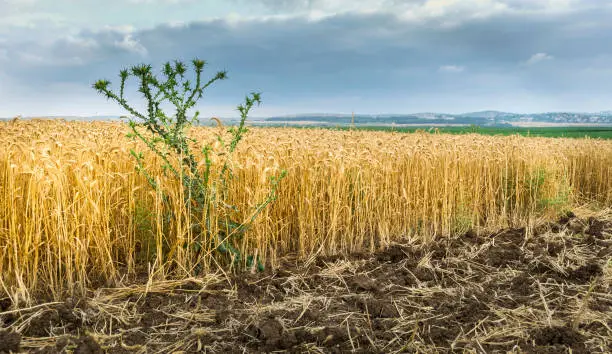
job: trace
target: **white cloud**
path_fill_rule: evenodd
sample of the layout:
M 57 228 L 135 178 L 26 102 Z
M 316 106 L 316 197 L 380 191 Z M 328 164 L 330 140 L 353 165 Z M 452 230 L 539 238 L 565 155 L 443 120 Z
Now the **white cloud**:
M 443 65 L 445 66 L 440 66 L 438 70 L 439 72 L 454 73 L 459 73 L 464 71 L 466 67 L 462 66 L 452 65 Z
M 114 45 L 119 48 L 123 49 L 129 52 L 136 53 L 145 56 L 148 54 L 148 50 L 141 44 L 136 40 L 135 40 L 131 34 L 126 34 L 121 41 L 115 41 Z
M 546 53 L 541 52 L 533 55 L 524 63 L 527 65 L 533 65 L 544 61 L 551 60 L 554 58 L 554 57 Z
M 135 31 L 135 27 L 131 25 L 114 25 L 116 26 L 111 25 L 107 25 L 102 27 L 102 31 L 112 32 L 116 32 L 126 34 L 132 33 Z

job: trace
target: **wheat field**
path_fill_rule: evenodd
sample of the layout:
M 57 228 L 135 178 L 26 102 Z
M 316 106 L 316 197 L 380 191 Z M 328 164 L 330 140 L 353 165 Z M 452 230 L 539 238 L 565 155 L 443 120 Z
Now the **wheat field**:
M 275 128 L 251 128 L 232 160 L 233 178 L 229 183 L 233 203 L 243 213 L 237 216 L 245 220 L 270 190 L 269 178 L 286 169 L 288 176 L 279 183 L 278 199 L 257 218 L 253 226 L 236 245 L 243 253 L 260 256 L 269 268 L 277 266 L 283 256 L 294 255 L 306 262 L 316 255 L 374 251 L 398 239 L 413 238 L 427 243 L 472 229 L 481 230 L 532 225 L 583 204 L 605 207 L 612 203 L 612 140 L 541 138 L 431 134 Z M 162 199 L 135 170 L 130 150 L 147 151 L 145 147 L 127 138 L 128 127 L 119 123 L 32 120 L 0 123 L 3 142 L 0 152 L 0 292 L 18 303 L 28 301 L 34 294 L 47 293 L 56 298 L 94 286 L 116 284 L 130 275 L 145 272 L 155 279 L 183 277 L 216 270 L 222 263 L 211 249 L 199 253 L 188 247 L 198 236 L 191 231 L 179 184 L 163 175 L 155 156 L 146 153 L 148 166 L 170 197 L 168 203 L 179 217 L 169 222 L 163 221 Z M 213 141 L 220 128 L 193 128 L 191 133 L 199 142 Z

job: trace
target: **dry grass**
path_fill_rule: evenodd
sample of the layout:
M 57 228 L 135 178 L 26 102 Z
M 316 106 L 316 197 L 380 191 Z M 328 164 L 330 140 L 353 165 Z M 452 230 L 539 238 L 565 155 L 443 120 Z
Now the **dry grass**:
M 469 135 L 461 136 L 378 132 L 281 129 L 252 129 L 232 162 L 236 178 L 230 182 L 234 204 L 245 213 L 237 217 L 244 221 L 268 192 L 268 178 L 286 168 L 289 176 L 281 182 L 278 201 L 263 212 L 238 246 L 246 254 L 257 254 L 275 268 L 283 255 L 294 253 L 305 262 L 317 255 L 373 251 L 404 237 L 427 241 L 473 229 L 495 229 L 509 226 L 532 225 L 584 202 L 608 206 L 612 201 L 612 142 L 588 139 L 558 139 Z M 90 286 L 122 284 L 128 275 L 146 272 L 157 280 L 195 275 L 194 264 L 202 264 L 206 273 L 217 269 L 218 261 L 211 249 L 199 255 L 190 247 L 183 247 L 198 237 L 187 226 L 189 213 L 181 202 L 181 188 L 175 181 L 161 177 L 159 181 L 171 198 L 169 207 L 180 217 L 168 224 L 163 222 L 161 199 L 134 170 L 129 148 L 146 150 L 125 138 L 126 128 L 120 124 L 16 120 L 0 124 L 3 146 L 0 156 L 0 290 L 18 304 L 27 303 L 36 292 L 51 293 L 52 298 L 60 298 L 65 291 L 82 292 Z M 196 128 L 192 133 L 202 141 L 212 140 L 213 128 Z M 151 169 L 160 173 L 157 160 L 150 158 Z

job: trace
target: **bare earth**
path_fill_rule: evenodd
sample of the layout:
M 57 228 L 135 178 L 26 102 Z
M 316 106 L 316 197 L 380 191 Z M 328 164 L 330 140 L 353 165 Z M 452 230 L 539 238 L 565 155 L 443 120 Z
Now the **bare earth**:
M 28 309 L 15 310 L 8 299 L 0 300 L 0 352 L 78 353 L 263 352 L 343 352 L 384 353 L 397 352 L 444 353 L 448 352 L 603 353 L 612 352 L 612 221 L 608 218 L 577 218 L 570 214 L 557 222 L 538 227 L 529 238 L 524 229 L 505 229 L 493 234 L 477 236 L 472 232 L 431 245 L 397 244 L 373 255 L 353 255 L 349 257 L 321 257 L 299 265 L 288 259 L 280 269 L 256 274 L 212 275 L 202 278 L 149 284 L 137 283 L 123 288 L 99 289 L 83 299 L 68 299 L 62 303 L 44 303 Z

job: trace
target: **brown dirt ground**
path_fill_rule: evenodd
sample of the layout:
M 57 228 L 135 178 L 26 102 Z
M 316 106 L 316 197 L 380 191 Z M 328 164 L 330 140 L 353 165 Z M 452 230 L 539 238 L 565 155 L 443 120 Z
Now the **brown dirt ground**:
M 438 352 L 593 353 L 612 353 L 612 222 L 595 218 L 579 219 L 570 214 L 557 221 L 536 228 L 533 236 L 527 237 L 525 229 L 508 229 L 489 235 L 477 235 L 471 231 L 460 237 L 446 239 L 430 245 L 395 244 L 373 255 L 358 254 L 345 257 L 320 257 L 304 264 L 287 259 L 278 270 L 255 274 L 244 273 L 227 277 L 214 274 L 202 278 L 133 285 L 124 288 L 98 289 L 85 298 L 15 310 L 7 299 L 0 299 L 0 352 L 76 353 L 265 352 L 348 352 L 379 353 L 402 352 L 434 353 Z

